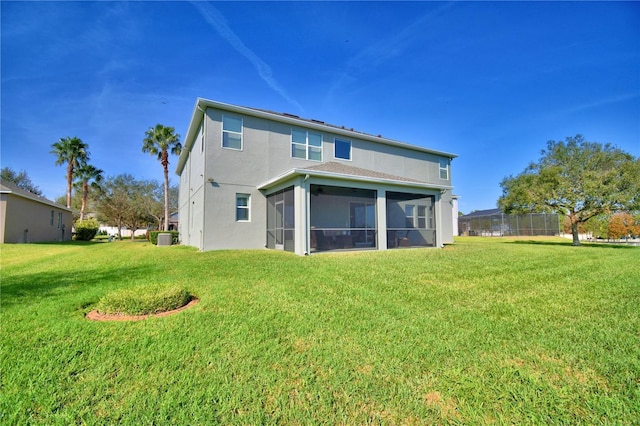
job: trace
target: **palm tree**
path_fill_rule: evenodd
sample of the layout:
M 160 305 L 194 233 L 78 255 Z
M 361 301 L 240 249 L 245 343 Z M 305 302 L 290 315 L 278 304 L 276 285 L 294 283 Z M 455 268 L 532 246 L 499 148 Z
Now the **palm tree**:
M 88 164 L 83 164 L 78 167 L 75 176 L 77 185 L 82 189 L 82 201 L 80 213 L 80 220 L 84 220 L 84 214 L 86 207 L 89 190 L 90 187 L 96 190 L 100 190 L 100 183 L 103 179 L 103 170 L 99 169 L 92 165 Z
M 57 159 L 55 165 L 67 164 L 67 208 L 71 208 L 71 197 L 72 185 L 75 168 L 87 162 L 89 158 L 88 145 L 80 139 L 76 137 L 67 137 L 65 138 L 60 138 L 59 141 L 53 144 L 51 153 L 56 155 Z
M 164 174 L 164 231 L 169 231 L 169 187 L 168 168 L 169 162 L 168 158 L 170 153 L 174 155 L 179 155 L 182 147 L 179 141 L 180 136 L 176 134 L 174 127 L 164 126 L 158 123 L 155 127 L 151 127 L 146 131 L 143 143 L 142 151 L 155 155 L 163 166 Z

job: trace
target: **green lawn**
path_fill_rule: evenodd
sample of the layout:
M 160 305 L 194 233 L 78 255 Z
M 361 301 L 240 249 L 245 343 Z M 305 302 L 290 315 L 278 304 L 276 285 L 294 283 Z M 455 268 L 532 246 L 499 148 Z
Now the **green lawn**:
M 636 424 L 640 418 L 640 248 L 587 245 L 577 248 L 559 239 L 522 240 L 478 238 L 461 239 L 444 249 L 411 249 L 380 252 L 351 252 L 300 257 L 277 251 L 229 251 L 201 253 L 187 247 L 157 247 L 140 242 L 1 245 L 1 336 L 0 424 L 448 424 L 576 424 Z M 176 315 L 133 322 L 92 322 L 83 318 L 102 296 L 123 288 L 146 287 L 152 283 L 160 287 L 181 285 L 201 299 L 199 304 Z

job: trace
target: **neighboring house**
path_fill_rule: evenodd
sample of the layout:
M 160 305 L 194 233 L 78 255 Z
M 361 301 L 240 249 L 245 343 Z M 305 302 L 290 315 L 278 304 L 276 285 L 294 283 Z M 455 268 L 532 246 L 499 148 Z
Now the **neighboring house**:
M 0 243 L 23 243 L 57 241 L 71 241 L 73 221 L 72 211 L 49 200 L 22 189 L 10 182 L 2 181 L 0 185 Z
M 321 121 L 301 119 L 297 116 L 197 99 L 175 172 L 180 176 L 179 229 L 182 243 L 204 250 L 269 248 L 292 251 L 300 255 L 329 250 L 362 249 L 387 249 L 401 247 L 437 247 L 453 242 L 453 215 L 454 203 L 451 181 L 451 161 L 457 155 L 420 147 L 327 124 Z

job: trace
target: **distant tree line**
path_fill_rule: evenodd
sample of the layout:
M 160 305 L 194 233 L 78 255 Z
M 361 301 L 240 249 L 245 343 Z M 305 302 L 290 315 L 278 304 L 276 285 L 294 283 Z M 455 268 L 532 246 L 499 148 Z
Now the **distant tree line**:
M 159 124 L 146 130 L 141 151 L 157 156 L 163 168 L 164 182 L 160 183 L 155 180 L 140 180 L 127 173 L 105 178 L 104 171 L 91 164 L 88 144 L 77 137 L 65 137 L 52 144 L 51 154 L 56 155 L 55 165 L 66 166 L 66 195 L 57 198 L 55 202 L 79 212 L 74 218 L 81 222 L 90 216 L 103 224 L 118 227 L 118 237 L 121 237 L 121 228 L 125 227 L 134 230 L 147 227 L 169 230 L 169 212 L 178 210 L 178 187 L 170 185 L 168 174 L 169 155 L 179 155 L 182 148 L 174 128 Z M 2 170 L 2 181 L 10 182 L 36 195 L 42 196 L 42 192 L 31 180 L 26 171 L 17 172 L 5 166 Z

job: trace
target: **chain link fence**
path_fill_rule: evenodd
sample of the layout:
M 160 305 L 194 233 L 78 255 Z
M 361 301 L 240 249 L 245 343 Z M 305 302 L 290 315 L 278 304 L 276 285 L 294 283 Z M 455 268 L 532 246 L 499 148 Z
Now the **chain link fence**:
M 459 235 L 470 236 L 555 236 L 561 234 L 561 224 L 559 215 L 548 213 L 536 213 L 513 215 L 504 214 L 500 209 L 493 209 L 491 210 L 477 211 L 458 218 L 458 225 Z

